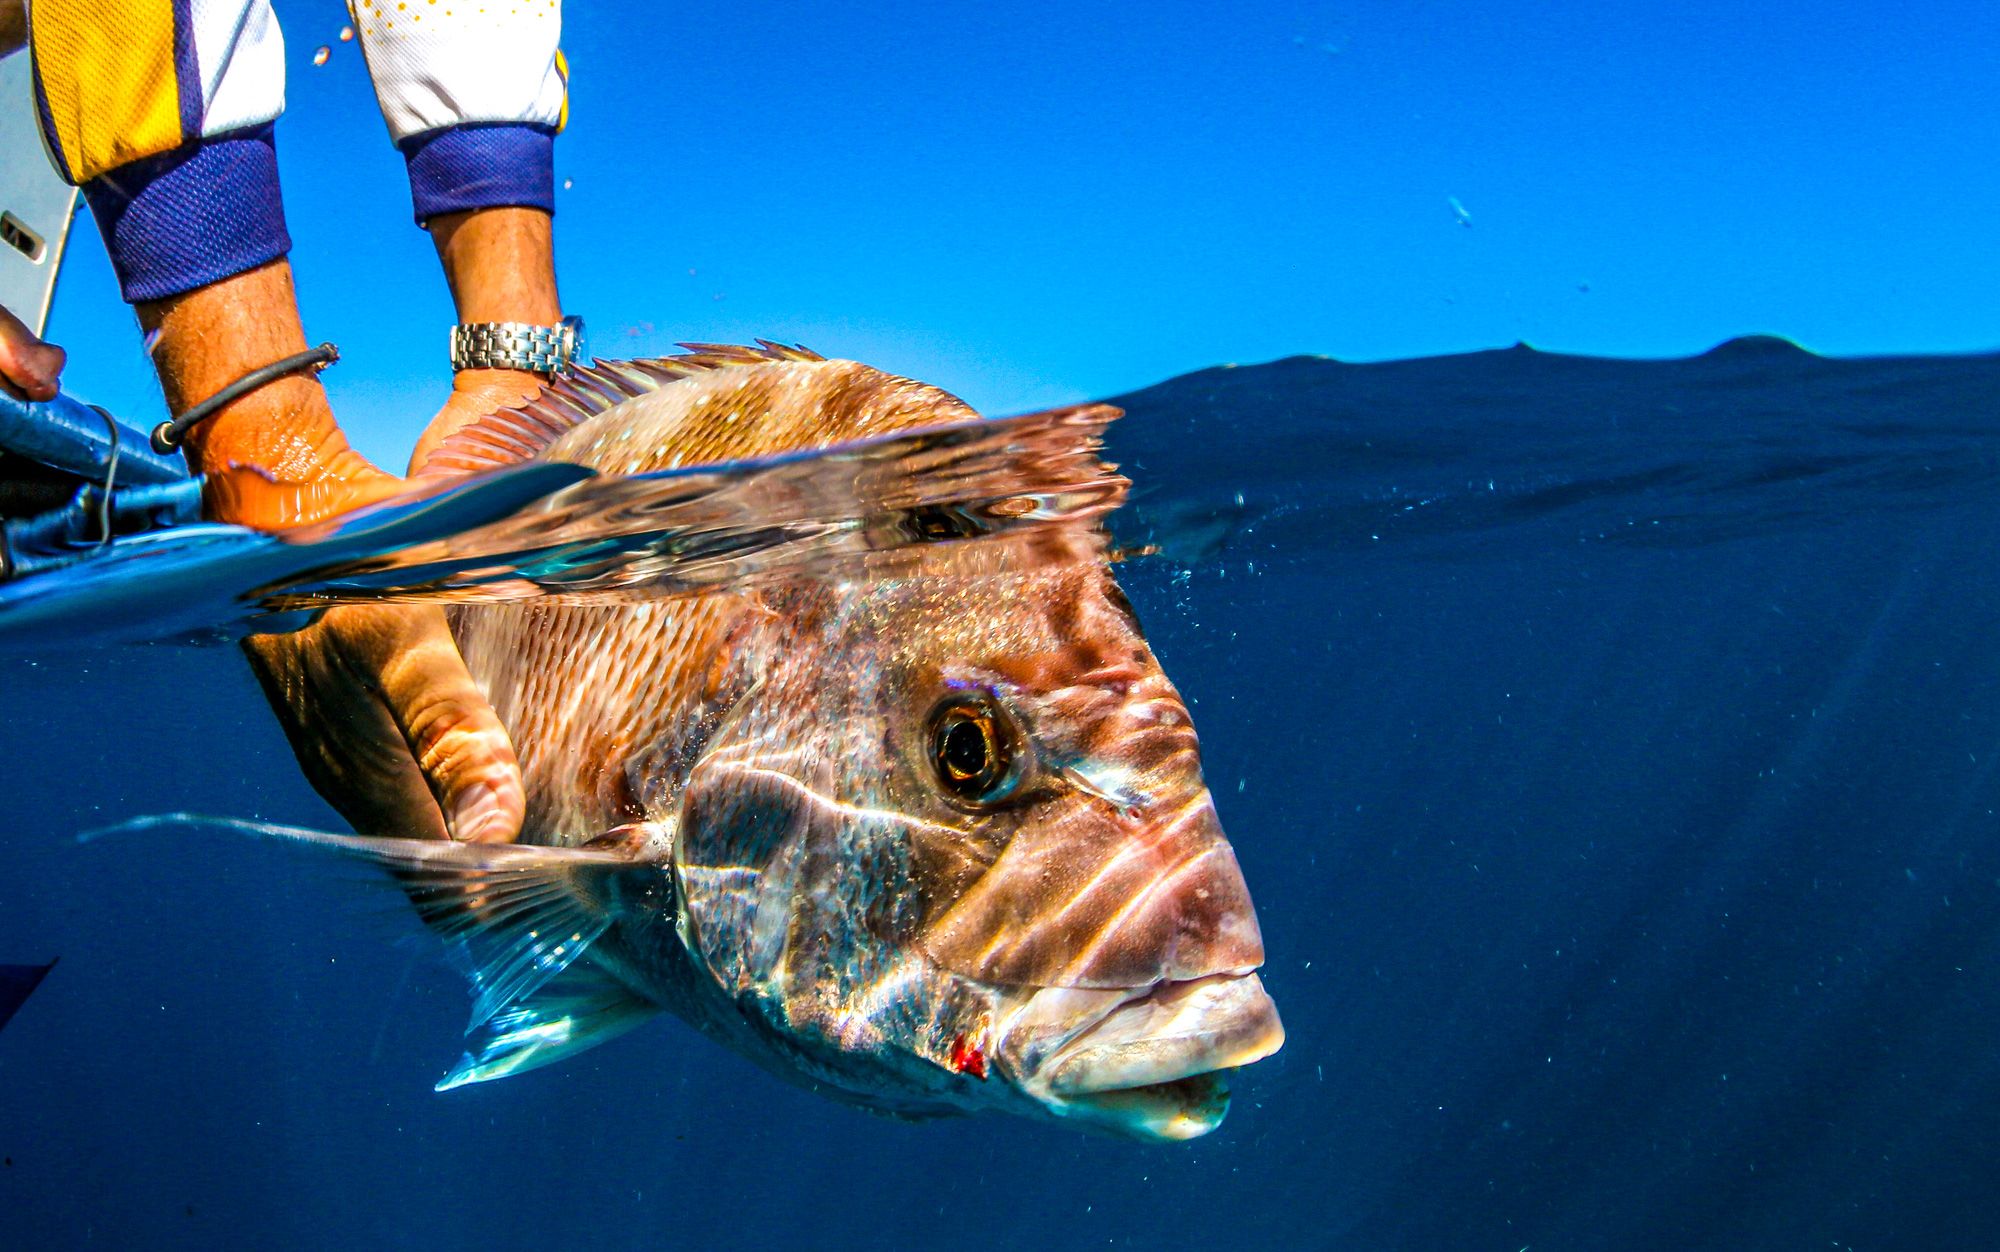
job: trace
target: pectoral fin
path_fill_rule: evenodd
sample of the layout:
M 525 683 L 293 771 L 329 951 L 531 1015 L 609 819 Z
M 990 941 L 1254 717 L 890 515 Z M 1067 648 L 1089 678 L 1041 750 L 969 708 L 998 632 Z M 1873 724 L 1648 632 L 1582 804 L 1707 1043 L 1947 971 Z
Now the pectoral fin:
M 657 1006 L 638 997 L 598 965 L 588 961 L 571 964 L 532 993 L 503 1007 L 467 1032 L 467 1051 L 453 1069 L 435 1086 L 441 1092 L 460 1086 L 505 1077 L 551 1063 L 617 1036 L 660 1011 Z

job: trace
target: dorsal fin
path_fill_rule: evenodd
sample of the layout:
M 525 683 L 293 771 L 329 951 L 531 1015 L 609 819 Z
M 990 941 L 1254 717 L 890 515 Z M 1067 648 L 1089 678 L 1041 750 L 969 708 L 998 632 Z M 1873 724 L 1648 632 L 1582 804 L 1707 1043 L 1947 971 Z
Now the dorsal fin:
M 489 470 L 533 459 L 569 429 L 619 403 L 691 375 L 724 368 L 781 361 L 816 362 L 826 359 L 805 348 L 759 339 L 755 346 L 682 343 L 685 353 L 665 357 L 620 361 L 598 361 L 589 366 L 572 366 L 521 406 L 497 410 L 460 428 L 436 447 L 415 472 L 424 476 L 455 475 Z

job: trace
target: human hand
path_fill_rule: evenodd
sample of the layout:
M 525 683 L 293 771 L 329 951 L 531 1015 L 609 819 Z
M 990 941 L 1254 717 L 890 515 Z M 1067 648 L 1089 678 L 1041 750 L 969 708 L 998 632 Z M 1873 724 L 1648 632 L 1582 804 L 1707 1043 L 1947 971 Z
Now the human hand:
M 304 632 L 246 640 L 253 666 L 308 778 L 360 833 L 450 838 L 468 842 L 509 842 L 518 835 L 526 804 L 517 761 L 506 731 L 465 670 L 441 611 L 421 606 L 384 605 L 335 607 Z M 466 370 L 455 376 L 452 393 L 421 436 L 409 462 L 417 476 L 431 451 L 458 429 L 499 409 L 527 402 L 541 389 L 540 376 L 511 370 Z M 236 502 L 230 511 L 268 523 L 301 524 L 403 489 L 404 483 L 372 469 L 313 490 L 294 490 Z M 424 817 L 423 829 L 411 830 L 412 814 Z M 329 736 L 329 720 L 341 730 Z
M 308 780 L 361 834 L 453 839 L 466 842 L 509 842 L 518 836 L 526 805 L 516 755 L 506 731 L 466 670 L 441 610 L 427 605 L 336 606 L 300 632 L 248 637 L 243 648 Z M 341 476 L 288 484 L 242 468 L 217 472 L 209 499 L 213 517 L 276 530 L 333 516 L 406 490 L 406 482 L 376 470 L 351 453 L 333 460 Z
M 292 635 L 255 636 L 244 642 L 253 667 L 309 781 L 362 834 L 456 839 L 465 842 L 509 842 L 518 836 L 526 805 L 517 760 L 506 731 L 467 673 L 441 611 L 427 605 L 367 605 L 330 608 L 317 623 Z
M 362 834 L 455 839 L 467 842 L 509 842 L 518 836 L 526 804 L 518 763 L 510 738 L 463 664 L 441 609 L 427 605 L 335 606 L 310 626 L 290 634 L 252 636 L 243 642 L 252 667 L 308 781 Z M 210 498 L 212 516 L 278 530 L 335 515 L 406 490 L 406 482 L 369 467 L 365 471 L 301 484 L 276 482 L 259 473 L 237 469 L 216 474 Z
M 43 341 L 33 334 L 25 324 L 4 308 L 0 308 L 0 385 L 10 394 L 33 401 L 48 401 L 57 394 L 58 380 L 67 359 L 63 349 Z
M 510 842 L 519 834 L 526 798 L 510 738 L 464 666 L 441 609 L 427 605 L 335 606 L 310 626 L 290 634 L 252 636 L 243 642 L 252 667 L 308 781 L 362 834 L 454 839 L 467 842 Z M 405 490 L 406 482 L 369 467 L 362 473 L 349 467 L 350 476 L 287 484 L 244 469 L 218 473 L 209 498 L 213 517 L 278 529 L 335 515 Z
M 309 781 L 360 833 L 503 842 L 517 837 L 526 804 L 517 759 L 503 726 L 470 679 L 439 609 L 414 605 L 336 607 L 299 633 L 251 637 L 244 648 Z M 215 519 L 275 530 L 320 520 L 404 491 L 409 484 L 374 467 L 349 446 L 317 381 L 296 374 L 262 386 L 193 427 L 186 442 L 194 470 L 208 476 L 207 510 Z M 287 264 L 280 260 L 167 301 L 139 306 L 142 324 L 160 332 L 153 354 L 171 411 L 181 412 L 257 366 L 304 348 Z
M 464 667 L 441 611 L 422 605 L 337 606 L 297 634 L 254 637 L 244 642 L 255 672 L 308 780 L 360 833 L 455 839 L 468 842 L 509 842 L 518 835 L 526 804 L 515 753 L 505 730 Z M 304 524 L 403 489 L 403 482 L 371 469 L 309 486 L 272 483 L 262 475 L 226 474 L 217 511 L 268 526 Z M 433 449 L 458 428 L 501 407 L 522 403 L 540 389 L 539 377 L 510 371 L 466 371 L 456 378 L 453 393 L 426 429 L 410 461 L 413 475 Z

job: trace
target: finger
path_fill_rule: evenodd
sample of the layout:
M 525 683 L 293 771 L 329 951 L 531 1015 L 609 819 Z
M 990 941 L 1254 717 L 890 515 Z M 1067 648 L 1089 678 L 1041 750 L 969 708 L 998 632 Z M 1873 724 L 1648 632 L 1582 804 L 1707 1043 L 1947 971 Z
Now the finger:
M 354 609 L 331 609 L 317 624 L 292 634 L 250 637 L 243 642 L 253 670 L 307 780 L 358 833 L 375 836 L 444 839 L 448 834 L 433 795 L 411 755 L 405 739 L 383 703 L 372 673 L 363 672 L 342 637 L 354 635 Z
M 519 836 L 525 810 L 525 793 L 514 748 L 496 713 L 478 690 L 465 667 L 440 611 L 432 608 L 397 607 L 380 610 L 398 618 L 393 646 L 381 659 L 381 696 L 437 802 L 452 838 L 464 842 L 510 842 Z
M 57 393 L 59 377 L 66 362 L 66 353 L 59 347 L 41 341 L 12 313 L 0 307 L 0 377 L 28 399 L 38 401 L 51 400 Z

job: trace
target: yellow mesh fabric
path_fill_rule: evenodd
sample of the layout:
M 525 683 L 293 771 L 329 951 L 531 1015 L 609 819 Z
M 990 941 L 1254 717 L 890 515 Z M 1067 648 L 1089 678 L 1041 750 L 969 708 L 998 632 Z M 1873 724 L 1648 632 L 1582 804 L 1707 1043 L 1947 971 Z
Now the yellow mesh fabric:
M 174 7 L 170 0 L 35 0 L 30 9 L 30 46 L 55 138 L 69 180 L 80 183 L 132 161 L 176 148 L 189 137 L 182 134 L 174 50 Z
M 565 54 L 558 48 L 554 55 L 554 63 L 563 85 L 563 98 L 560 112 L 556 125 L 558 134 L 566 128 L 569 111 L 569 103 L 567 93 L 567 81 L 570 73 Z

